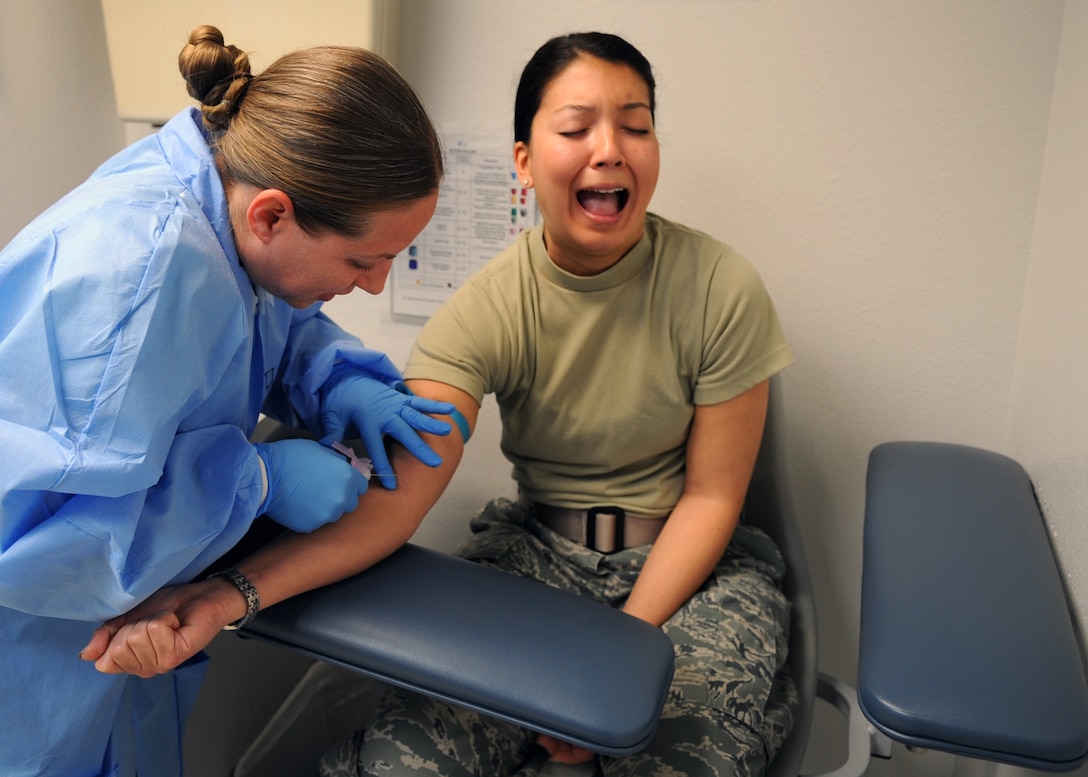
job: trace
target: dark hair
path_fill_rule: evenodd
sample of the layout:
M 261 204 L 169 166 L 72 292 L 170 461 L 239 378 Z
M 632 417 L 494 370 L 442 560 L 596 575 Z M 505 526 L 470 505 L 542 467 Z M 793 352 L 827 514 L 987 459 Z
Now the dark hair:
M 348 235 L 363 234 L 370 214 L 401 206 L 436 192 L 443 174 L 442 150 L 435 129 L 413 89 L 386 60 L 359 47 L 327 46 L 305 49 L 282 56 L 257 75 L 251 75 L 248 56 L 237 47 L 225 45 L 220 30 L 208 25 L 196 28 L 179 55 L 179 67 L 191 96 L 197 100 L 225 181 L 283 190 L 292 200 L 299 225 L 311 234 L 326 231 Z
M 514 141 L 526 142 L 530 140 L 532 122 L 540 106 L 545 91 L 550 83 L 573 61 L 581 56 L 588 55 L 611 63 L 630 66 L 645 82 L 649 91 L 649 104 L 652 120 L 655 112 L 655 82 L 651 65 L 638 49 L 621 37 L 609 33 L 590 32 L 568 34 L 550 39 L 537 50 L 523 69 L 516 94 L 514 110 Z

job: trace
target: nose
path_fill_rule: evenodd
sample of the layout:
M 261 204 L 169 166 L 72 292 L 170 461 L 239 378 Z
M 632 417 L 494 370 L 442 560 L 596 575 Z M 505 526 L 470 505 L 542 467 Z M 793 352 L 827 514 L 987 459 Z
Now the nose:
M 368 272 L 360 273 L 357 277 L 354 285 L 370 294 L 375 295 L 379 294 L 383 291 L 390 271 L 392 267 L 392 258 L 371 268 Z
M 592 157 L 592 166 L 597 168 L 620 167 L 625 163 L 621 145 L 618 141 L 618 129 L 611 127 L 601 127 L 595 138 L 595 142 Z

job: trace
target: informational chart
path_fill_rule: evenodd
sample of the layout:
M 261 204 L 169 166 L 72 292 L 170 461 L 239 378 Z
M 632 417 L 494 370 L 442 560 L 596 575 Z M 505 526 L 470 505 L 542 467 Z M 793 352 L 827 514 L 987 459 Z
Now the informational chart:
M 534 193 L 518 180 L 512 157 L 512 141 L 502 136 L 459 134 L 445 136 L 446 171 L 434 217 L 415 242 L 395 258 L 391 274 L 393 315 L 395 319 L 424 319 L 430 316 L 468 277 L 515 240 L 519 233 L 535 225 L 538 218 Z

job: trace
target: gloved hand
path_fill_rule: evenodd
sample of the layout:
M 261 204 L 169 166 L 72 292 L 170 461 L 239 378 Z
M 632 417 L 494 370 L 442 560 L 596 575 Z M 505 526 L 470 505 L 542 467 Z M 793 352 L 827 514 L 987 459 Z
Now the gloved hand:
M 327 523 L 337 520 L 345 513 L 355 509 L 361 496 L 368 489 L 368 480 L 362 473 L 352 467 L 343 456 L 311 440 L 303 439 L 290 439 L 269 443 L 259 443 L 254 446 L 265 466 L 268 490 L 258 514 L 267 514 L 278 523 L 297 532 L 307 533 Z
M 431 417 L 425 413 L 448 414 L 455 408 L 452 404 L 418 397 L 391 387 L 359 370 L 344 369 L 329 378 L 324 389 L 321 412 L 324 429 L 323 444 L 344 439 L 349 426 L 353 425 L 358 432 L 383 487 L 394 490 L 396 482 L 384 448 L 383 435 L 389 435 L 398 441 L 413 455 L 428 466 L 438 466 L 442 460 L 417 434 L 417 430 L 442 436 L 449 434 L 452 428 L 449 423 Z

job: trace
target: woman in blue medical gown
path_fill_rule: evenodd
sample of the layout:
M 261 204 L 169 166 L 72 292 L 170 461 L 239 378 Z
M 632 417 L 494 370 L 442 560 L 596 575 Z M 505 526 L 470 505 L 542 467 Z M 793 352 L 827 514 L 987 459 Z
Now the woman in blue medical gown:
M 180 775 L 181 728 L 203 673 L 201 649 L 222 625 L 252 617 L 258 608 L 353 570 L 329 569 L 305 579 L 272 580 L 247 566 L 190 587 L 216 615 L 189 634 L 185 618 L 161 629 L 138 625 L 153 648 L 159 638 L 187 640 L 186 661 L 172 671 L 140 669 L 146 656 L 124 639 L 120 616 L 173 585 L 197 579 L 242 538 L 262 513 L 293 532 L 313 532 L 356 507 L 368 484 L 363 475 L 318 441 L 296 440 L 254 446 L 248 441 L 261 412 L 308 429 L 327 443 L 353 429 L 363 438 L 382 484 L 392 488 L 391 469 L 380 440 L 388 435 L 428 466 L 441 461 L 416 432 L 447 433 L 450 425 L 433 416 L 451 408 L 398 391 L 400 375 L 385 355 L 365 347 L 320 312 L 320 303 L 358 288 L 380 293 L 394 255 L 408 246 L 432 215 L 442 172 L 441 151 L 433 127 L 409 85 L 381 58 L 356 48 L 326 47 L 295 52 L 253 76 L 246 56 L 210 27 L 196 29 L 178 59 L 191 95 L 202 103 L 103 164 L 88 180 L 32 222 L 0 254 L 0 771 L 4 775 Z M 380 558 L 404 539 L 376 529 L 370 552 Z

